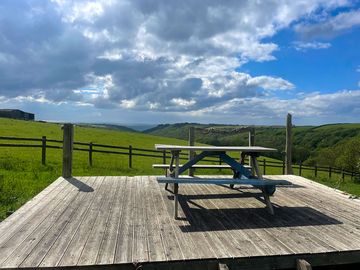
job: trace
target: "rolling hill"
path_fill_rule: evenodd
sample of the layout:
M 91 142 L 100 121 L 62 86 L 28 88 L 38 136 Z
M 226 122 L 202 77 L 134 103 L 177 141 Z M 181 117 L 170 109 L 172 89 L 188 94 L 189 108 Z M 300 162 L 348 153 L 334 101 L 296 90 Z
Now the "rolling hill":
M 293 161 L 297 163 L 301 161 L 310 164 L 316 163 L 316 158 L 320 150 L 334 147 L 343 144 L 350 139 L 360 136 L 360 124 L 347 124 L 331 124 L 319 126 L 294 126 L 293 131 Z M 241 126 L 231 125 L 207 125 L 192 123 L 181 123 L 175 124 L 160 125 L 154 128 L 145 131 L 145 133 L 160 136 L 170 137 L 187 140 L 189 126 L 196 127 L 196 141 L 213 145 L 248 145 L 248 137 L 247 133 L 243 133 L 229 132 L 228 134 L 218 133 L 212 133 L 201 131 L 201 129 L 205 129 L 209 127 L 227 127 L 231 130 Z M 256 144 L 269 147 L 273 147 L 282 151 L 285 149 L 285 127 L 281 126 L 255 126 L 256 140 Z M 274 158 L 283 159 L 280 152 L 273 155 Z

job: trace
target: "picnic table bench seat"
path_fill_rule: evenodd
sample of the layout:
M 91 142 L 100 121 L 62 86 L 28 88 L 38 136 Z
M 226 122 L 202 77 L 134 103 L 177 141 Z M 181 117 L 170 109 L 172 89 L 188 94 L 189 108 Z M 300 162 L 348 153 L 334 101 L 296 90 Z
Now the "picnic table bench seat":
M 245 179 L 223 178 L 208 178 L 186 177 L 181 177 L 177 178 L 171 177 L 157 177 L 157 181 L 160 183 L 166 183 L 189 184 L 227 184 L 251 185 L 258 187 L 270 186 L 287 185 L 291 185 L 292 183 L 286 180 L 281 180 L 259 179 Z

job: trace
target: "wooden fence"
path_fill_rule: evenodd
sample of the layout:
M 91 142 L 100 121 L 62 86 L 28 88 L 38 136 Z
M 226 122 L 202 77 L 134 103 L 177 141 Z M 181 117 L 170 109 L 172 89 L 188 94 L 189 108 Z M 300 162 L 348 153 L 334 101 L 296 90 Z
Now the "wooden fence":
M 171 157 L 170 152 L 139 148 L 131 146 L 119 146 L 102 144 L 90 142 L 80 142 L 74 141 L 74 146 L 73 150 L 78 151 L 88 152 L 88 162 L 89 166 L 93 166 L 93 161 L 94 153 L 100 153 L 120 155 L 128 155 L 128 164 L 129 168 L 133 168 L 133 157 L 138 156 L 152 158 L 160 158 L 165 165 Z M 46 149 L 63 149 L 63 140 L 48 139 L 45 135 L 40 138 L 8 137 L 6 136 L 0 136 L 0 141 L 7 141 L 4 143 L 0 143 L 0 147 L 12 147 L 41 148 L 41 161 L 44 166 L 46 163 Z M 312 171 L 314 177 L 317 177 L 320 172 L 325 172 L 330 179 L 335 174 L 340 174 L 343 180 L 347 176 L 351 178 L 351 180 L 360 178 L 360 173 L 349 171 L 339 168 L 320 166 L 308 166 L 300 164 L 292 164 L 294 172 L 301 176 L 306 171 Z M 263 159 L 258 162 L 265 175 L 268 168 L 279 168 L 285 175 L 285 161 L 274 161 Z M 188 160 L 188 153 L 180 153 L 180 160 Z M 221 160 L 214 158 L 210 158 L 203 161 L 214 162 L 221 164 Z M 8 141 L 16 141 L 20 143 L 9 143 Z M 24 143 L 26 142 L 33 142 L 31 143 Z

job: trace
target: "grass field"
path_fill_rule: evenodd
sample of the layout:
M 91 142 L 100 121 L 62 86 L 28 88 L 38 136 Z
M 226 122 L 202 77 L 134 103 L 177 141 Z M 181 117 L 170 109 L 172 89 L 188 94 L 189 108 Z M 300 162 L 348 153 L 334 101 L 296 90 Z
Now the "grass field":
M 18 208 L 61 175 L 61 165 L 62 153 L 61 149 L 47 149 L 46 165 L 41 165 L 41 148 L 20 148 L 0 147 L 0 220 L 4 219 L 7 215 Z M 162 174 L 162 170 L 155 170 L 150 166 L 154 163 L 162 163 L 162 158 L 154 158 L 134 156 L 132 169 L 128 168 L 128 156 L 98 153 L 93 153 L 93 167 L 88 166 L 88 152 L 74 151 L 73 175 L 83 176 L 92 175 L 145 175 Z M 75 126 L 75 141 L 99 143 L 127 147 L 131 145 L 138 148 L 153 149 L 155 143 L 187 145 L 187 141 L 138 133 L 118 131 L 105 129 Z M 48 123 L 19 121 L 19 120 L 0 119 L 0 136 L 25 137 L 40 138 L 45 135 L 49 139 L 62 139 L 61 125 Z M 325 173 L 319 174 L 318 181 L 334 187 L 339 187 L 351 193 L 360 194 L 360 185 L 347 181 L 343 183 L 337 180 L 340 176 L 334 175 L 331 181 L 327 180 Z M 266 174 L 282 174 L 282 168 L 266 168 Z M 199 174 L 219 173 L 219 171 L 199 170 Z M 18 142 L 0 140 L 0 143 L 16 143 Z M 220 173 L 230 173 L 230 170 L 224 170 Z M 33 142 L 19 142 L 28 144 Z M 274 160 L 267 157 L 267 161 Z M 307 177 L 307 171 L 303 175 Z

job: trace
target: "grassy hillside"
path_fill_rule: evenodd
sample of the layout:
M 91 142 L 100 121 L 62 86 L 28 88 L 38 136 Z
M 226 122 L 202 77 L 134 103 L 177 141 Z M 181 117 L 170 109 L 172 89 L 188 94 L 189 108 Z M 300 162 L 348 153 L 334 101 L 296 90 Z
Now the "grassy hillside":
M 360 135 L 360 124 L 331 124 L 320 126 L 295 126 L 293 129 L 294 150 L 293 155 L 293 162 L 297 163 L 301 161 L 306 163 L 307 159 L 312 165 L 316 160 L 317 154 L 320 150 L 340 144 L 356 136 Z M 272 156 L 278 159 L 282 159 L 281 151 L 284 151 L 285 147 L 285 128 L 281 126 L 255 126 L 256 138 L 256 144 L 269 147 L 274 147 L 280 151 Z M 200 142 L 215 145 L 248 145 L 248 137 L 247 133 L 237 133 L 221 134 L 202 132 L 198 130 L 195 138 Z M 186 123 L 181 124 L 167 125 L 159 125 L 158 127 L 148 130 L 147 134 L 170 137 L 181 139 L 186 139 L 188 135 L 188 130 L 190 126 L 194 126 L 198 128 L 207 128 L 213 125 L 206 125 Z M 228 126 L 230 130 L 237 126 Z M 322 164 L 326 166 L 331 164 Z
M 129 132 L 137 132 L 137 131 L 129 127 L 114 124 L 98 123 L 79 123 L 78 126 L 86 127 L 90 127 L 101 128 L 113 130 Z
M 47 162 L 45 166 L 41 165 L 41 148 L 20 148 L 0 147 L 0 220 L 6 216 L 6 212 L 15 210 L 28 200 L 61 175 L 61 169 L 62 153 L 61 149 L 47 149 Z M 161 171 L 152 169 L 151 166 L 154 162 L 161 163 L 161 159 L 138 157 L 133 157 L 133 169 L 128 169 L 128 156 L 122 155 L 95 153 L 93 155 L 93 166 L 89 168 L 88 161 L 88 152 L 74 151 L 73 175 L 138 175 L 162 173 Z M 129 145 L 140 148 L 154 149 L 154 143 L 175 144 L 186 144 L 187 142 L 175 139 L 160 137 L 138 133 L 117 131 L 101 128 L 96 128 L 75 126 L 75 141 L 100 143 L 128 147 Z M 49 123 L 33 122 L 5 119 L 0 118 L 0 136 L 25 137 L 41 138 L 41 136 L 46 136 L 50 139 L 62 139 L 62 134 L 61 125 Z M 13 143 L 40 144 L 35 142 L 18 142 L 1 140 L 0 143 Z

